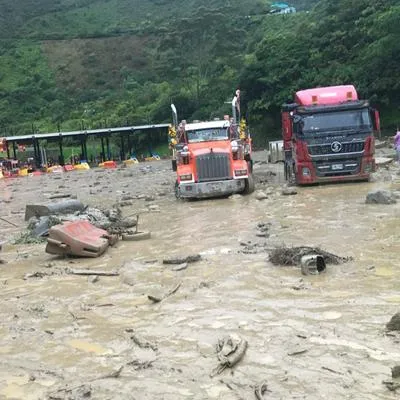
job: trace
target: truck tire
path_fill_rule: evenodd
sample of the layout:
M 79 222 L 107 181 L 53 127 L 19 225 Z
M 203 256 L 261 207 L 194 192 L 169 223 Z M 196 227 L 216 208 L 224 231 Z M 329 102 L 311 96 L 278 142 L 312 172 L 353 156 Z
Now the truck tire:
M 245 195 L 253 193 L 255 189 L 255 185 L 253 175 L 251 174 L 250 173 L 248 177 L 245 181 L 245 188 L 242 193 L 243 194 Z

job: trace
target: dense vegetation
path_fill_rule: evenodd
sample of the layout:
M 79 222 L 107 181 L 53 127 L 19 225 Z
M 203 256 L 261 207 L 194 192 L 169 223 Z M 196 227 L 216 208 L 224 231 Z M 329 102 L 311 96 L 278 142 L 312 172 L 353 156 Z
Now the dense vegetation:
M 228 102 L 239 85 L 243 90 L 243 105 L 253 130 L 260 141 L 279 132 L 279 107 L 297 89 L 331 84 L 354 83 L 363 97 L 371 99 L 382 111 L 384 128 L 393 129 L 400 119 L 400 6 L 398 0 L 294 0 L 290 1 L 300 12 L 284 16 L 268 14 L 271 1 L 263 0 L 73 0 L 21 0 L 17 3 L 10 0 L 0 0 L 0 135 L 38 131 L 48 131 L 170 121 L 170 101 L 176 103 L 181 118 L 208 118 L 229 112 Z

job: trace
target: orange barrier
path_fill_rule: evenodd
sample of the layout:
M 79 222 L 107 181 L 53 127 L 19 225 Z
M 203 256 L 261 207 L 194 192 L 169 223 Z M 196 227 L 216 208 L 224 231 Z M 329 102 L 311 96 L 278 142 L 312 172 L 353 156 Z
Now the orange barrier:
M 106 161 L 104 162 L 99 164 L 99 167 L 106 168 L 117 168 L 117 163 L 114 161 Z
M 65 172 L 73 171 L 74 170 L 74 166 L 70 164 L 65 164 L 67 165 L 63 165 L 65 166 L 63 167 Z
M 115 237 L 109 235 L 107 231 L 97 228 L 85 220 L 81 221 L 67 222 L 63 224 L 50 227 L 48 240 L 46 248 L 47 253 L 59 255 L 72 255 L 86 257 L 97 257 L 104 253 L 110 244 L 115 243 L 116 239 Z
M 44 174 L 40 171 L 32 171 L 34 172 L 30 172 L 29 175 L 30 176 L 40 176 Z

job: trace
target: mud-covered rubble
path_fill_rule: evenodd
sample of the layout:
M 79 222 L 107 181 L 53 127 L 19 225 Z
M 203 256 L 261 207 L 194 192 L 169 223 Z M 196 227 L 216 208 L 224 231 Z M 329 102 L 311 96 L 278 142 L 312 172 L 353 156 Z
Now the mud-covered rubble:
M 388 190 L 377 189 L 368 193 L 366 197 L 366 204 L 393 204 L 397 203 L 398 194 Z
M 126 202 L 122 213 L 135 219 L 139 210 L 154 204 L 160 211 L 146 214 L 146 224 L 156 229 L 153 239 L 139 244 L 121 241 L 102 258 L 94 260 L 54 259 L 49 263 L 40 245 L 6 246 L 1 253 L 11 264 L 1 268 L 2 300 L 8 307 L 3 307 L 1 339 L 0 397 L 54 399 L 115 399 L 172 400 L 192 398 L 197 400 L 270 399 L 303 398 L 314 400 L 325 398 L 395 399 L 398 394 L 398 331 L 383 329 L 398 307 L 397 276 L 395 267 L 398 203 L 390 207 L 365 206 L 364 199 L 374 184 L 363 183 L 298 189 L 298 196 L 282 197 L 282 184 L 260 183 L 257 188 L 268 196 L 257 202 L 255 194 L 211 201 L 176 203 L 172 192 L 173 172 L 156 165 L 144 173 L 139 168 L 88 173 L 91 189 L 84 186 L 78 197 L 102 213 Z M 326 248 L 343 255 L 352 254 L 354 260 L 314 279 L 300 278 L 298 269 L 273 267 L 266 256 L 282 243 L 306 244 L 320 254 Z M 220 362 L 214 344 L 227 335 L 240 337 L 249 343 L 240 362 L 213 379 L 209 375 Z M 73 178 L 53 181 L 65 194 Z M 387 170 L 397 183 L 397 168 L 394 164 Z M 269 164 L 255 164 L 255 173 L 262 172 Z M 10 211 L 17 212 L 22 203 L 11 202 Z M 201 259 L 190 264 L 189 255 L 201 254 Z M 61 374 L 41 376 L 39 369 Z M 302 252 L 289 256 L 298 264 Z M 22 214 L 12 214 L 18 224 L 23 218 Z M 82 173 L 76 184 L 87 181 Z M 54 192 L 50 183 L 45 197 Z M 175 260 L 176 264 L 164 264 L 164 260 Z M 30 253 L 28 260 L 22 257 L 22 252 Z M 105 177 L 93 182 L 91 176 Z M 37 191 L 38 200 L 46 201 Z
M 105 230 L 110 234 L 122 235 L 123 234 L 136 233 L 131 229 L 137 226 L 137 218 L 129 217 L 123 217 L 120 207 L 114 207 L 110 209 L 104 210 L 92 207 L 82 205 L 82 208 L 72 213 L 68 209 L 61 212 L 54 211 L 50 211 L 50 215 L 38 216 L 31 216 L 28 221 L 27 231 L 22 233 L 14 239 L 14 244 L 38 243 L 42 241 L 41 237 L 47 236 L 51 227 L 62 224 L 65 222 L 80 221 L 86 220 L 96 227 Z M 56 211 L 59 208 L 55 207 Z
M 338 256 L 334 254 L 318 248 L 306 246 L 289 247 L 281 246 L 283 247 L 278 247 L 270 251 L 269 256 L 269 260 L 272 264 L 282 266 L 297 266 L 301 265 L 301 261 L 302 257 L 306 256 L 315 255 L 321 255 L 324 259 L 325 263 L 337 265 L 351 261 L 353 259 L 350 257 L 346 257 Z

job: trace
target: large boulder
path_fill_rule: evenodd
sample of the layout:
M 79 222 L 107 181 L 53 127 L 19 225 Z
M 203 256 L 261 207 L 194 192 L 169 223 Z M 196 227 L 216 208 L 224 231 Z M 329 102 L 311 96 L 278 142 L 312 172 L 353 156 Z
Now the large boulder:
M 390 331 L 400 331 L 400 312 L 397 312 L 386 325 L 386 328 Z
M 366 199 L 366 203 L 369 204 L 393 204 L 397 202 L 395 194 L 393 192 L 386 190 L 375 190 L 368 193 Z

